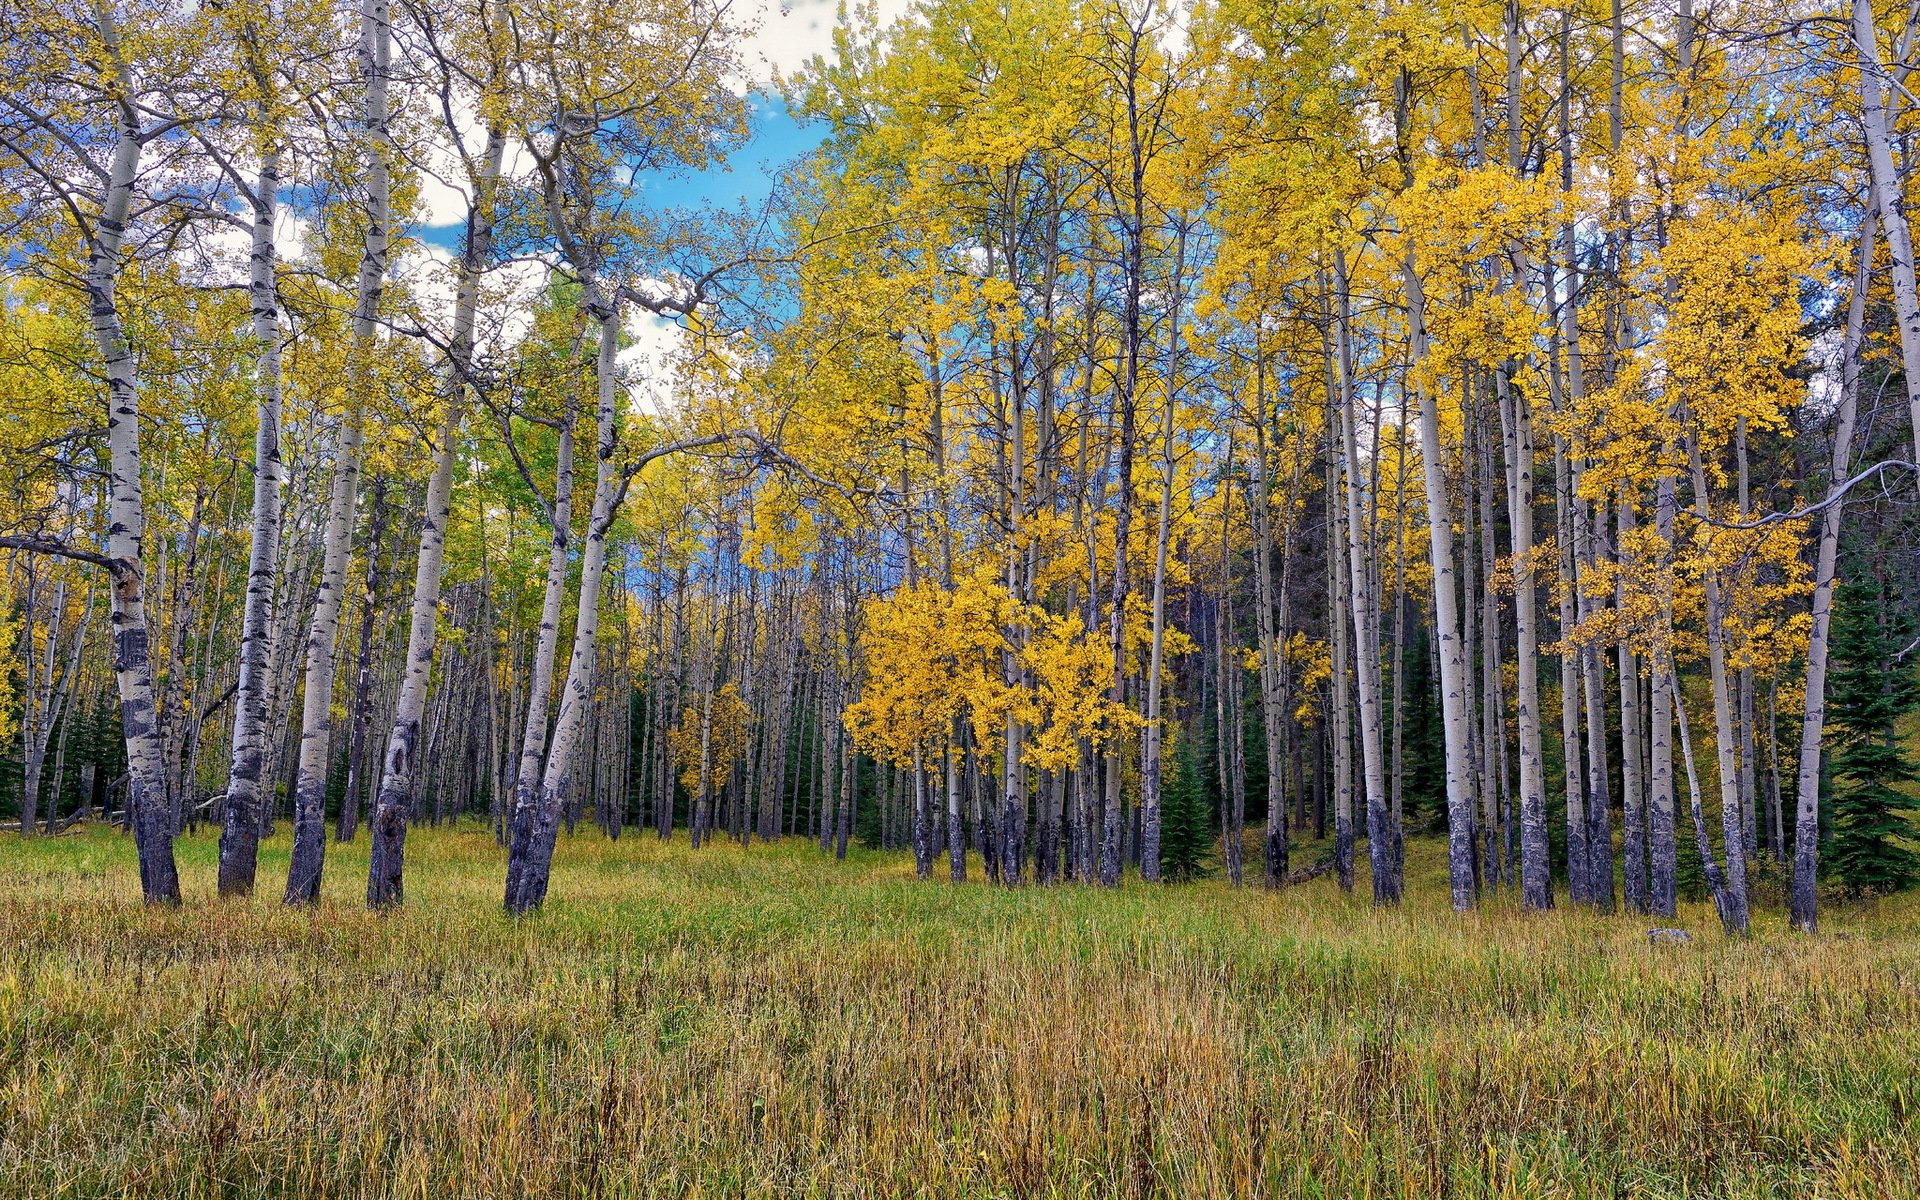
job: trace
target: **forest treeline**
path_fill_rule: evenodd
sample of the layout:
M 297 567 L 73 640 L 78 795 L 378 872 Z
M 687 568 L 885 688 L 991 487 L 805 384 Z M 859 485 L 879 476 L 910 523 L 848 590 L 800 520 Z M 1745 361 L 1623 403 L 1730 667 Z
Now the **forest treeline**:
M 1915 876 L 1902 720 L 1914 707 L 1920 298 L 1906 208 L 1915 14 L 1904 5 L 1766 0 L 1352 4 L 1339 0 L 962 0 L 918 5 L 892 23 L 848 9 L 832 56 L 756 92 L 735 13 L 708 0 L 6 1 L 0 192 L 5 201 L 0 612 L 9 794 L 26 835 L 102 818 L 131 828 L 148 901 L 179 899 L 172 839 L 200 822 L 220 828 L 219 892 L 254 889 L 263 834 L 292 823 L 287 903 L 315 901 L 330 839 L 372 838 L 369 905 L 401 901 L 408 825 L 484 815 L 506 849 L 506 907 L 542 903 L 560 828 L 873 845 L 912 850 L 920 875 L 968 873 L 967 848 L 1000 884 L 1187 877 L 1214 853 L 1232 884 L 1330 873 L 1397 903 L 1407 836 L 1444 834 L 1454 908 L 1495 893 L 1671 916 L 1690 881 L 1734 932 L 1772 895 L 1810 930 L 1821 895 L 1902 888 Z M 671 202 L 688 177 L 750 150 L 754 105 L 783 102 L 818 138 L 762 204 L 694 210 Z

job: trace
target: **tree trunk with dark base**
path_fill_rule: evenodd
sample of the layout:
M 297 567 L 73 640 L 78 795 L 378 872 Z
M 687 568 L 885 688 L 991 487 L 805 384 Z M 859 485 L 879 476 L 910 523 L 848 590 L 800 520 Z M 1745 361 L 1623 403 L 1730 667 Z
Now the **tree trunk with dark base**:
M 282 479 L 280 436 L 281 382 L 281 343 L 274 235 L 279 185 L 279 153 L 277 147 L 267 152 L 253 186 L 251 270 L 249 289 L 253 336 L 260 345 L 255 375 L 258 392 L 249 562 L 243 611 L 230 766 L 219 849 L 218 890 L 223 897 L 252 893 L 257 870 L 262 778 L 267 718 L 266 689 L 272 602 L 279 551 L 280 494 Z
M 366 86 L 362 118 L 366 144 L 366 222 L 352 325 L 355 376 L 335 458 L 319 588 L 307 642 L 298 771 L 295 784 L 292 856 L 284 900 L 289 905 L 310 904 L 318 899 L 325 858 L 325 796 L 331 759 L 331 712 L 337 632 L 345 596 L 347 564 L 359 478 L 364 393 L 371 388 L 380 303 L 387 271 L 391 215 L 389 193 L 391 27 L 388 0 L 364 0 L 362 7 L 361 74 Z
M 1837 561 L 1845 494 L 1842 490 L 1849 473 L 1857 418 L 1861 346 L 1864 338 L 1866 297 L 1871 285 L 1876 213 L 1870 207 L 1859 231 L 1855 275 L 1843 335 L 1840 393 L 1831 453 L 1828 488 L 1817 547 L 1809 636 L 1806 657 L 1805 695 L 1796 796 L 1789 909 L 1792 927 L 1810 933 L 1817 930 L 1818 897 L 1819 809 L 1828 668 Z
M 142 489 L 137 364 L 122 325 L 117 293 L 123 246 L 144 139 L 132 107 L 132 75 L 121 55 L 118 29 L 102 6 L 100 35 L 124 98 L 99 210 L 90 233 L 85 280 L 93 335 L 107 383 L 108 501 L 108 551 L 113 563 L 111 618 L 113 662 L 127 756 L 128 814 L 135 833 L 143 896 L 149 904 L 178 905 L 181 896 L 173 847 L 174 827 L 166 806 L 165 768 L 155 708 L 150 633 L 145 606 L 143 544 L 145 519 Z

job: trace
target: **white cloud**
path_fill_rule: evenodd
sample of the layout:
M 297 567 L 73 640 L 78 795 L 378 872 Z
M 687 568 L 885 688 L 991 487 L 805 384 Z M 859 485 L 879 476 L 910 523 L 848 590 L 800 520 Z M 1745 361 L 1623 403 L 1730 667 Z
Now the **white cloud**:
M 650 413 L 664 412 L 673 406 L 673 360 L 686 344 L 685 332 L 679 324 L 644 310 L 629 310 L 625 316 L 625 330 L 631 341 L 618 355 L 618 365 L 627 383 L 630 400 L 635 410 Z
M 419 181 L 420 224 L 429 227 L 441 227 L 464 223 L 467 212 L 467 195 L 465 189 L 454 185 L 443 173 L 421 173 Z
M 759 26 L 746 40 L 742 50 L 757 83 L 766 83 L 775 72 L 791 75 L 815 55 L 832 57 L 833 33 L 838 18 L 835 0 L 742 0 L 742 15 Z M 912 9 L 914 0 L 877 0 L 877 15 L 882 25 L 890 24 Z
M 279 258 L 284 262 L 298 261 L 307 251 L 307 234 L 310 223 L 307 217 L 288 205 L 283 204 L 276 211 L 276 223 L 274 239 Z
M 744 40 L 741 53 L 754 84 L 764 84 L 777 73 L 789 74 L 796 70 L 812 56 L 831 53 L 835 11 L 833 0 L 745 0 L 743 18 L 758 27 Z

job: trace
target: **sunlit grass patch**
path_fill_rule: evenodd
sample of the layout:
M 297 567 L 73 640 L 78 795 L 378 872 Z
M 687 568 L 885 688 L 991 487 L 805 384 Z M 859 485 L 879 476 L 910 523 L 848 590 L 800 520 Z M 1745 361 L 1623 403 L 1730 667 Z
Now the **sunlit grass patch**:
M 262 894 L 243 904 L 211 900 L 212 841 L 182 842 L 189 901 L 179 912 L 138 906 L 129 845 L 101 831 L 31 844 L 0 838 L 0 1196 L 1031 1195 L 1903 1195 L 1915 1190 L 1920 944 L 1906 900 L 1833 916 L 1821 937 L 1797 938 L 1769 918 L 1749 943 L 1728 942 L 1706 908 L 1684 913 L 1693 944 L 1650 947 L 1642 920 L 1577 912 L 1525 916 L 1503 901 L 1462 918 L 1445 909 L 1444 864 L 1417 844 L 1406 909 L 1380 912 L 1323 879 L 1279 895 L 1224 886 L 1021 889 L 916 882 L 904 857 L 857 851 L 838 864 L 804 842 L 691 850 L 644 836 L 563 841 L 548 909 L 519 923 L 500 913 L 502 861 L 486 832 L 418 830 L 409 844 L 408 905 L 383 917 L 363 912 L 364 849 L 331 847 L 326 902 L 314 913 L 277 905 L 283 841 L 263 855 Z

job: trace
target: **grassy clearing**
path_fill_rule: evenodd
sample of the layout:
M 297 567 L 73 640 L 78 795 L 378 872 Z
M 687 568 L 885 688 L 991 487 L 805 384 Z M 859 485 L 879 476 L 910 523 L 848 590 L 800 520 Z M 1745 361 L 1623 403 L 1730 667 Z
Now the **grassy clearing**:
M 385 918 L 360 911 L 365 846 L 331 850 L 328 902 L 314 914 L 278 908 L 285 840 L 262 854 L 268 894 L 235 906 L 211 902 L 212 840 L 181 844 L 190 900 L 178 913 L 139 908 L 130 845 L 101 831 L 32 845 L 0 837 L 0 1196 L 1326 1196 L 1910 1196 L 1920 1183 L 1920 940 L 1909 901 L 1836 917 L 1817 940 L 1794 937 L 1769 916 L 1746 945 L 1723 940 L 1705 907 L 1683 913 L 1692 945 L 1651 948 L 1642 921 L 1567 912 L 1532 919 L 1502 906 L 1454 918 L 1435 846 L 1416 846 L 1406 910 L 1380 913 L 1322 880 L 1278 896 L 1208 884 L 1110 893 L 916 884 L 903 857 L 860 853 L 837 865 L 803 844 L 692 852 L 645 837 L 564 842 L 547 911 L 521 924 L 500 915 L 501 861 L 485 833 L 419 831 L 409 843 L 409 906 Z

